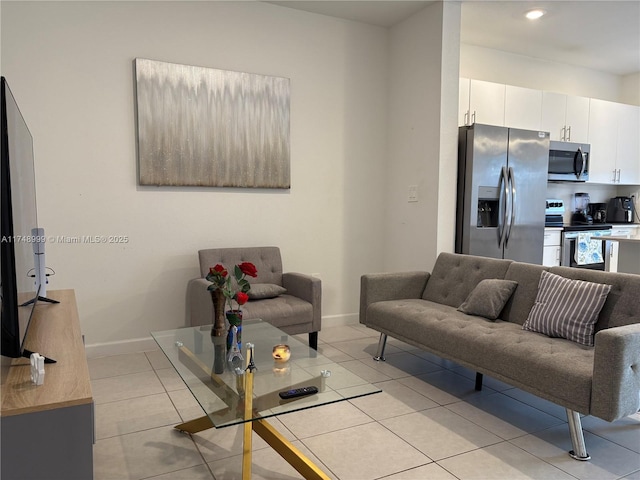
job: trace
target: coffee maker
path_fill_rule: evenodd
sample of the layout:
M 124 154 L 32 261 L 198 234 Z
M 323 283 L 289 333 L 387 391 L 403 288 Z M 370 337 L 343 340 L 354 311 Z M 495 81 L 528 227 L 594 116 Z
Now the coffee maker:
M 610 199 L 607 208 L 607 221 L 617 223 L 633 223 L 635 214 L 633 201 L 631 198 L 619 196 Z
M 605 203 L 589 203 L 588 208 L 588 213 L 592 218 L 594 223 L 599 223 L 597 224 L 605 223 L 607 220 L 606 214 L 607 204 Z
M 588 212 L 588 208 L 590 201 L 590 197 L 588 193 L 574 193 L 574 213 L 572 214 L 571 223 L 573 225 L 589 225 L 593 224 L 593 218 Z

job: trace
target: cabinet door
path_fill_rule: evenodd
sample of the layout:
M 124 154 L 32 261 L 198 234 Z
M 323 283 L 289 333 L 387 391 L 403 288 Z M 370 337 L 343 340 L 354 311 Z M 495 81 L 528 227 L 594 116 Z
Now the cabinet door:
M 541 130 L 542 101 L 542 91 L 526 88 L 506 85 L 505 92 L 505 126 L 531 130 Z
M 561 141 L 565 140 L 566 113 L 567 103 L 567 95 L 544 91 L 542 99 L 541 130 L 550 132 L 550 140 Z
M 552 246 L 543 246 L 543 256 L 542 265 L 551 267 L 554 266 L 560 266 L 560 250 L 561 252 L 560 246 Z
M 584 143 L 588 143 L 589 121 L 590 99 L 585 97 L 571 96 L 566 96 L 566 116 L 567 136 L 566 140 L 571 142 Z
M 476 80 L 470 80 L 470 99 L 471 123 L 478 123 L 499 126 L 505 126 L 504 118 L 505 96 L 505 85 L 495 83 Z
M 618 272 L 619 250 L 619 242 L 615 241 L 610 241 L 610 252 L 609 265 L 608 272 Z
M 618 105 L 619 115 L 617 145 L 617 153 L 616 166 L 619 170 L 619 177 L 618 179 L 620 184 L 640 184 L 640 107 L 623 104 Z
M 597 99 L 591 99 L 590 103 L 589 126 L 589 131 L 588 140 L 591 146 L 590 163 L 589 182 L 596 183 L 615 183 L 616 179 L 617 136 L 618 124 L 617 108 L 619 104 Z
M 470 97 L 470 80 L 465 78 L 459 78 L 459 97 L 458 118 L 458 122 L 459 126 L 470 125 L 470 120 L 467 115 L 471 116 L 470 115 L 470 107 L 469 103 Z

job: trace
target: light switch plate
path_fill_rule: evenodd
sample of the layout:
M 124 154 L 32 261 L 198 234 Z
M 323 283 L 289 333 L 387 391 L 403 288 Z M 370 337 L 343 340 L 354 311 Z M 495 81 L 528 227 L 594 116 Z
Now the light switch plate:
M 410 185 L 408 188 L 408 202 L 418 202 L 418 186 L 416 185 Z

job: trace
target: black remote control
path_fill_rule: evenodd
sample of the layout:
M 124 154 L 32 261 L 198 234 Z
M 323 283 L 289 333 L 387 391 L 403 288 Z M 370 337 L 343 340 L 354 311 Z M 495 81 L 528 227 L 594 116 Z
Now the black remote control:
M 318 393 L 317 387 L 313 386 L 305 387 L 290 390 L 281 392 L 279 392 L 279 396 L 283 399 L 289 399 Z

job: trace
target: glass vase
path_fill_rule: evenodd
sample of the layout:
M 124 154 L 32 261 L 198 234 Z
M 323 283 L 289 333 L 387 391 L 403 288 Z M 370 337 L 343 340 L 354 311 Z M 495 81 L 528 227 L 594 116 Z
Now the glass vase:
M 232 328 L 234 325 L 237 329 L 237 347 L 241 352 L 241 344 L 242 322 L 242 310 L 230 310 L 226 312 L 226 318 L 229 324 L 229 328 L 227 334 L 227 350 L 231 350 L 233 339 L 233 335 Z

